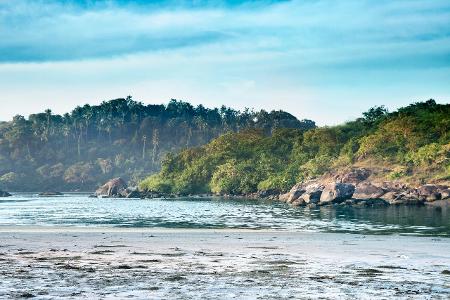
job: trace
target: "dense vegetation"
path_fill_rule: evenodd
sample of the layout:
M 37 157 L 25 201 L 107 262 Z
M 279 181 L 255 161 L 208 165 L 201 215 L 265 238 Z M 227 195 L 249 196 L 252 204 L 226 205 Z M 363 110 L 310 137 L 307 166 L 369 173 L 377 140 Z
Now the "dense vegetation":
M 176 155 L 169 154 L 163 162 L 161 172 L 148 178 L 139 185 L 143 190 L 185 194 L 211 192 L 226 194 L 239 194 L 271 189 L 284 192 L 297 182 L 318 176 L 328 172 L 355 166 L 373 169 L 381 181 L 397 179 L 408 182 L 450 181 L 450 105 L 439 105 L 433 99 L 402 108 L 390 114 L 383 106 L 372 108 L 359 119 L 339 126 L 310 129 L 277 129 L 270 133 L 259 130 L 248 130 L 237 133 L 228 133 L 203 146 L 186 150 Z
M 209 109 L 200 105 L 195 107 L 183 101 L 172 100 L 166 105 L 145 105 L 128 97 L 109 101 L 97 106 L 83 105 L 64 115 L 57 115 L 48 110 L 42 113 L 30 115 L 28 119 L 19 115 L 15 116 L 12 121 L 0 123 L 0 188 L 14 191 L 71 190 L 91 190 L 111 177 L 121 176 L 133 183 L 160 169 L 160 160 L 166 153 L 179 151 L 184 148 L 201 145 L 227 132 L 237 132 L 247 128 L 259 128 L 268 134 L 277 128 L 283 127 L 294 128 L 311 128 L 315 126 L 314 122 L 307 120 L 300 121 L 284 111 L 258 112 L 247 110 L 240 112 L 224 106 L 220 108 Z

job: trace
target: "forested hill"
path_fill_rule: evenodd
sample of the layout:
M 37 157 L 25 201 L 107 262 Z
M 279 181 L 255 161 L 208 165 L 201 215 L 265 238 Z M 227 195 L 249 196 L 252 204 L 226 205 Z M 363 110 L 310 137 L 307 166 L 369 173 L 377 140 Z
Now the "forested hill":
M 384 107 L 376 107 L 369 110 L 359 119 L 339 126 L 315 128 L 307 131 L 295 129 L 277 129 L 269 136 L 258 130 L 251 130 L 223 135 L 204 146 L 185 150 L 177 155 L 169 155 L 163 163 L 161 172 L 148 178 L 140 184 L 141 190 L 169 193 L 179 193 L 184 194 L 213 192 L 223 194 L 244 194 L 258 191 L 273 190 L 280 192 L 288 191 L 294 184 L 329 173 L 333 174 L 351 168 L 369 168 L 374 177 L 370 180 L 389 181 L 397 180 L 412 184 L 435 183 L 450 184 L 450 104 L 437 104 L 434 99 L 409 105 L 389 114 Z
M 20 115 L 15 116 L 12 121 L 0 123 L 0 188 L 12 191 L 73 190 L 91 190 L 111 177 L 121 176 L 132 182 L 137 182 L 145 176 L 160 170 L 160 160 L 169 152 L 176 152 L 181 149 L 201 145 L 227 132 L 236 132 L 250 128 L 258 128 L 269 134 L 277 128 L 288 128 L 309 129 L 315 127 L 314 122 L 309 120 L 300 121 L 290 114 L 282 111 L 267 112 L 263 110 L 255 112 L 250 110 L 238 111 L 224 106 L 220 108 L 208 109 L 201 105 L 194 107 L 190 104 L 182 101 L 172 100 L 166 105 L 145 105 L 128 97 L 124 99 L 117 99 L 105 102 L 97 106 L 85 105 L 63 115 L 54 114 L 49 110 L 26 118 Z

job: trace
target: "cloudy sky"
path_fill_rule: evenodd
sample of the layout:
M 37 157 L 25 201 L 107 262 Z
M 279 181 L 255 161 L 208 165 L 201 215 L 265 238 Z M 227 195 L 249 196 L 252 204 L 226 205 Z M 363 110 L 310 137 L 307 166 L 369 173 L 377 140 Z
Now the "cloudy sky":
M 0 0 L 0 120 L 7 120 L 17 113 L 25 115 L 50 108 L 55 112 L 62 113 L 84 103 L 97 104 L 104 100 L 132 95 L 134 99 L 149 103 L 165 103 L 172 97 L 212 107 L 224 104 L 240 109 L 244 107 L 287 110 L 299 118 L 310 118 L 321 124 L 336 124 L 358 116 L 369 107 L 383 104 L 392 109 L 416 101 L 432 98 L 444 103 L 450 102 L 450 0 L 376 0 L 222 1 L 78 1 Z

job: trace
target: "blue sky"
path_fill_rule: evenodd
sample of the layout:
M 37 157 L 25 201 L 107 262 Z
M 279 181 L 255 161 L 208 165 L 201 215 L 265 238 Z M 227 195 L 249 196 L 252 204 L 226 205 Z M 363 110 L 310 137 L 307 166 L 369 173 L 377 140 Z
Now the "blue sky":
M 391 109 L 416 101 L 432 98 L 444 103 L 450 102 L 450 2 L 446 0 L 415 0 L 379 1 L 349 0 L 250 1 L 61 1 L 0 0 L 0 79 L 1 101 L 0 120 L 7 120 L 17 113 L 25 115 L 49 108 L 61 114 L 83 103 L 96 104 L 104 100 L 132 95 L 145 103 L 165 103 L 172 97 L 212 107 L 224 104 L 240 109 L 244 107 L 287 110 L 300 118 L 310 118 L 321 124 L 335 124 L 357 117 L 371 106 L 384 104 Z

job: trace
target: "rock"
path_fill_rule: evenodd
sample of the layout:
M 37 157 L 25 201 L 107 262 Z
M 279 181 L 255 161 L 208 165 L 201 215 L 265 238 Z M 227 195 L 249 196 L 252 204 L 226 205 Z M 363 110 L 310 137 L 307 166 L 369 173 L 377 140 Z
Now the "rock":
M 304 194 L 305 190 L 303 189 L 297 189 L 299 190 L 295 190 L 289 193 L 289 196 L 287 200 L 287 203 L 291 203 L 296 200 L 300 198 L 299 197 L 303 194 Z
M 434 202 L 432 201 L 440 200 L 441 198 L 441 194 L 437 192 L 431 194 L 430 195 L 425 197 L 425 200 L 428 202 Z
M 308 192 L 303 194 L 300 199 L 304 201 L 305 203 L 310 204 L 315 204 L 319 203 L 322 192 L 322 190 L 316 190 L 314 191 Z
M 384 200 L 385 200 L 390 203 L 392 201 L 394 201 L 398 199 L 399 195 L 399 193 L 397 192 L 391 191 L 386 193 L 383 195 L 379 197 Z
M 449 208 L 450 206 L 450 199 L 445 199 L 447 200 L 437 200 L 433 202 L 427 202 L 425 203 L 427 206 L 439 208 Z
M 141 198 L 142 195 L 141 194 L 136 187 L 129 187 L 125 189 L 124 189 L 119 192 L 119 196 L 123 197 L 124 198 Z
M 383 195 L 387 192 L 386 191 L 380 187 L 379 187 L 367 182 L 365 182 L 357 185 L 355 189 L 354 193 L 352 197 L 355 199 L 359 199 L 363 200 L 368 199 L 378 199 Z
M 291 204 L 293 206 L 302 206 L 306 204 L 304 200 L 302 199 L 296 199 L 298 200 L 294 200 Z
M 11 194 L 5 191 L 1 191 L 0 189 L 0 197 L 8 197 L 13 196 Z
M 381 188 L 389 192 L 396 192 L 403 191 L 407 189 L 408 189 L 407 185 L 403 183 L 399 182 L 386 181 L 388 182 L 382 182 Z
M 353 184 L 340 183 L 331 183 L 325 187 L 320 197 L 320 204 L 339 203 L 345 200 L 352 198 L 352 196 L 355 190 L 355 188 Z
M 271 197 L 279 194 L 277 190 L 271 189 L 267 189 L 269 190 L 262 190 L 257 192 L 255 196 L 257 197 L 255 198 L 269 198 Z
M 430 184 L 426 184 L 419 187 L 418 190 L 417 189 L 419 195 L 427 197 L 431 196 L 440 192 L 440 190 L 443 190 L 447 188 L 446 186 Z
M 390 204 L 386 201 L 382 199 L 373 199 L 367 198 L 369 199 L 359 200 L 354 200 L 356 205 L 364 206 L 377 207 L 386 206 Z M 349 201 L 348 199 L 347 201 Z
M 450 199 L 450 189 L 445 189 L 440 191 L 441 196 L 441 200 L 443 200 Z
M 286 193 L 284 194 L 280 194 L 278 198 L 279 201 L 283 202 L 287 202 L 289 198 L 290 194 L 291 193 Z
M 95 195 L 101 197 L 119 197 L 121 196 L 121 192 L 127 188 L 126 182 L 121 178 L 120 177 L 118 178 L 112 179 L 105 184 L 101 187 L 95 192 Z
M 334 181 L 340 183 L 350 183 L 355 185 L 365 180 L 371 175 L 371 171 L 367 169 L 361 168 L 357 169 L 354 169 L 349 172 L 342 174 L 337 175 L 334 177 Z
M 37 195 L 40 196 L 51 197 L 58 196 L 63 196 L 64 194 L 60 192 L 56 192 L 50 191 L 52 192 L 42 192 Z

